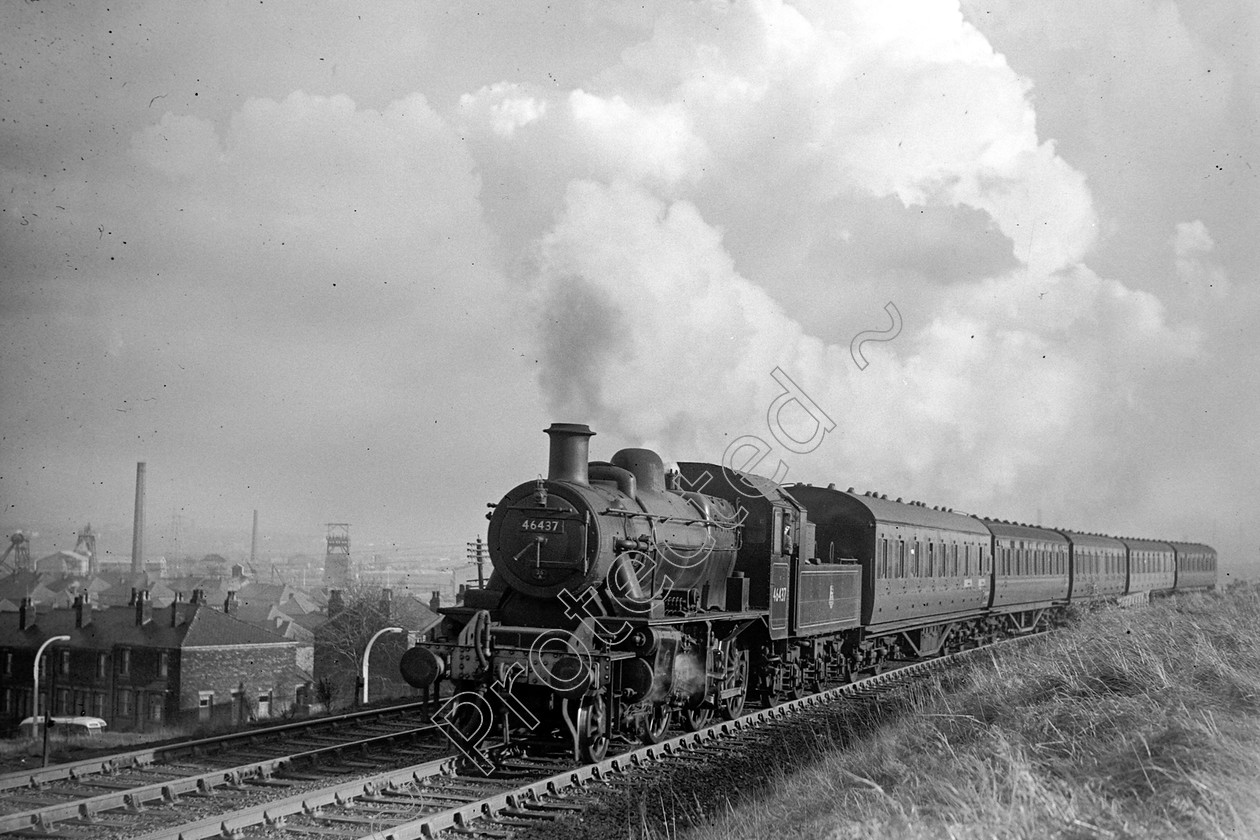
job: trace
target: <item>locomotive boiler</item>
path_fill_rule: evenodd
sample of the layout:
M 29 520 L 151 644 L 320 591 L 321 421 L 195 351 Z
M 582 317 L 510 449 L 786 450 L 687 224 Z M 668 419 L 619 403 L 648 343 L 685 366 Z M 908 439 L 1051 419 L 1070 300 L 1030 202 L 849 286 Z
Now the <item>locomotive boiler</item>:
M 488 542 L 493 572 L 485 589 L 468 591 L 464 605 L 445 609 L 437 640 L 409 650 L 401 667 L 410 684 L 423 688 L 446 678 L 464 698 L 479 697 L 477 720 L 485 721 L 488 709 L 505 741 L 551 736 L 571 739 L 576 753 L 591 760 L 601 757 L 615 734 L 633 734 L 650 743 L 662 737 L 675 713 L 690 727 L 704 726 L 715 711 L 734 716 L 742 710 L 748 660 L 734 640 L 757 615 L 747 607 L 747 580 L 734 570 L 743 532 L 732 502 L 687 489 L 676 471 L 667 475 L 661 457 L 648 449 L 622 449 L 607 462 L 588 462 L 589 442 L 594 433 L 584 424 L 552 424 L 547 478 L 521 483 L 490 507 Z

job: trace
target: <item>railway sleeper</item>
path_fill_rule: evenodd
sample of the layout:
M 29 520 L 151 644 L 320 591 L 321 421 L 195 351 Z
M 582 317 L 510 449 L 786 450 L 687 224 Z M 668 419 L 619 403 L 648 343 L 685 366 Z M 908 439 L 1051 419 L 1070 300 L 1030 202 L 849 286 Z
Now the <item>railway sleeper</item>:
M 539 810 L 526 808 L 509 808 L 500 812 L 503 816 L 512 817 L 520 817 L 537 822 L 538 821 L 553 821 L 558 819 L 565 815 L 564 812 Z
M 256 777 L 247 780 L 246 784 L 257 787 L 274 788 L 292 788 L 295 782 L 271 778 L 263 777 Z
M 503 831 L 499 831 L 491 829 L 479 829 L 458 825 L 445 830 L 455 834 L 474 836 L 481 836 L 495 838 L 508 838 L 512 837 L 513 832 Z
M 70 835 L 53 829 L 45 830 L 33 825 L 10 833 L 13 835 L 28 838 L 69 838 Z

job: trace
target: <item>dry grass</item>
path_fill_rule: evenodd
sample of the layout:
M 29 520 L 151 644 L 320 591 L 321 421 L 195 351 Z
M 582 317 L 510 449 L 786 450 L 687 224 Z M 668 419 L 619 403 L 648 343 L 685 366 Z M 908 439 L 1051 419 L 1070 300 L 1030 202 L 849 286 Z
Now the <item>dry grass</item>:
M 50 734 L 49 743 L 50 764 L 72 762 L 104 753 L 140 748 L 142 744 L 150 744 L 187 736 L 185 730 L 173 727 L 164 727 L 145 733 L 123 732 L 105 732 L 96 737 L 80 736 L 68 737 Z M 0 772 L 11 772 L 38 767 L 42 765 L 43 745 L 42 738 L 16 738 L 0 740 Z
M 674 785 L 649 793 L 639 805 L 640 817 L 622 836 L 708 840 L 719 838 L 1111 838 L 1260 837 L 1260 591 L 1243 589 L 1228 594 L 1182 596 L 1138 610 L 1096 609 L 1057 635 L 980 659 L 969 666 L 917 683 L 891 710 L 872 705 L 819 716 L 808 740 L 790 739 L 769 755 L 758 756 L 755 776 L 731 771 L 736 790 L 709 785 L 692 792 Z

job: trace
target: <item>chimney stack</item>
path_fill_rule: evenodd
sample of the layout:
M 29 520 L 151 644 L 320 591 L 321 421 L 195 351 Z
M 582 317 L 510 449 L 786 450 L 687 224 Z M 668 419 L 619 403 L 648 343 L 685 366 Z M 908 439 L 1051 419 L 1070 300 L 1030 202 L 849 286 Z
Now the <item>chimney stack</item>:
M 549 463 L 548 479 L 554 481 L 562 481 L 584 485 L 589 485 L 589 439 L 595 434 L 584 424 L 553 423 L 545 432 L 550 436 Z
M 19 630 L 25 630 L 34 626 L 36 621 L 36 611 L 34 602 L 32 598 L 28 597 L 21 600 L 19 610 Z
M 250 556 L 250 567 L 253 568 L 256 561 L 256 557 L 258 534 L 258 512 L 256 508 L 253 511 L 253 517 L 251 543 Z
M 174 628 L 178 626 L 178 608 L 183 601 L 182 593 L 176 592 L 170 606 L 171 613 L 169 627 Z
M 224 614 L 235 616 L 238 607 L 238 603 L 235 591 L 229 591 L 226 596 L 224 603 Z
M 135 610 L 136 626 L 141 628 L 152 621 L 152 606 L 149 595 L 149 591 L 147 590 L 141 590 L 136 593 Z
M 431 597 L 429 604 L 430 609 L 436 612 L 441 606 L 441 594 L 440 590 L 432 590 Z
M 190 604 L 197 605 L 201 605 L 206 603 L 204 590 L 200 589 L 193 589 L 190 600 Z
M 91 611 L 91 607 L 87 595 L 81 594 L 75 597 L 73 608 L 75 612 L 75 627 L 81 629 L 90 626 L 92 620 Z
M 133 575 L 137 575 L 144 571 L 143 542 L 145 495 L 145 480 L 146 466 L 145 462 L 138 462 L 137 467 L 134 517 L 133 530 L 132 564 L 131 569 Z
M 341 590 L 334 589 L 329 592 L 329 597 L 327 607 L 328 616 L 330 620 L 334 618 L 344 610 L 344 603 Z

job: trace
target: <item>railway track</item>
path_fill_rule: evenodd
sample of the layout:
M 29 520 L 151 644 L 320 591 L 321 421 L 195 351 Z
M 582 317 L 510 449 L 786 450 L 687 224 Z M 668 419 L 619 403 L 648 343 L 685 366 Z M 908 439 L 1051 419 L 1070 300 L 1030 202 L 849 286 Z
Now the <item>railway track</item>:
M 100 774 L 112 774 L 127 768 L 142 767 L 174 761 L 189 757 L 201 757 L 232 749 L 240 745 L 264 745 L 269 741 L 303 736 L 325 737 L 327 733 L 345 730 L 349 727 L 382 724 L 390 726 L 390 721 L 413 722 L 428 719 L 425 703 L 405 703 L 397 705 L 318 717 L 203 738 L 155 745 L 135 750 L 100 755 L 78 761 L 16 771 L 0 773 L 0 793 L 27 787 L 37 787 L 64 780 Z
M 250 782 L 244 778 L 224 785 L 219 793 L 231 807 L 188 821 L 186 806 L 159 796 L 137 805 L 165 822 L 159 828 L 143 825 L 138 818 L 142 812 L 127 806 L 97 815 L 95 820 L 44 820 L 18 833 L 30 837 L 129 838 L 133 840 L 205 840 L 219 837 L 234 840 L 279 840 L 317 837 L 344 840 L 414 840 L 446 833 L 501 838 L 542 830 L 558 819 L 577 814 L 635 784 L 635 776 L 669 763 L 694 764 L 697 773 L 718 763 L 743 742 L 774 738 L 785 728 L 799 725 L 803 714 L 844 697 L 873 697 L 967 656 L 1034 637 L 1022 637 L 902 667 L 767 709 L 750 711 L 736 721 L 717 724 L 694 733 L 683 734 L 654 745 L 632 749 L 589 766 L 561 757 L 511 757 L 501 760 L 490 776 L 464 772 L 466 764 L 452 756 L 322 786 L 308 778 L 309 785 L 256 801 L 244 797 Z
M 359 777 L 391 767 L 408 766 L 446 754 L 450 749 L 419 704 L 408 704 L 163 746 L 4 776 L 0 796 L 0 834 L 30 837 L 131 836 L 149 827 L 159 830 L 172 822 L 172 812 L 218 814 L 241 806 L 273 800 L 299 790 L 324 788 L 337 779 Z

